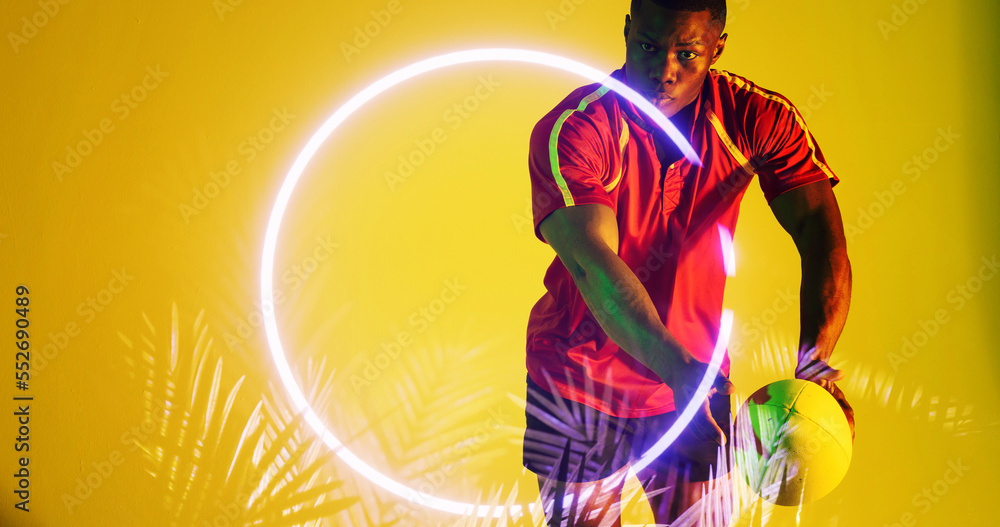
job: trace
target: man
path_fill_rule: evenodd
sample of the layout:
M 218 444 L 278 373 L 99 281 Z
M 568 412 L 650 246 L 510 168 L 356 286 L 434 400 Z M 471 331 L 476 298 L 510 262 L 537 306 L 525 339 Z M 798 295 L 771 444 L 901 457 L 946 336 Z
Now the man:
M 531 310 L 527 331 L 528 405 L 523 464 L 537 474 L 549 525 L 605 525 L 615 516 L 625 472 L 670 426 L 692 399 L 718 338 L 726 273 L 718 227 L 734 232 L 741 196 L 756 175 L 778 223 L 790 234 L 801 256 L 801 327 L 798 378 L 815 381 L 838 397 L 853 428 L 853 411 L 833 382 L 844 375 L 827 364 L 847 318 L 852 281 L 840 212 L 831 188 L 838 183 L 799 113 L 788 100 L 737 75 L 711 69 L 725 50 L 725 0 L 633 0 L 625 25 L 626 60 L 623 68 L 611 73 L 650 101 L 688 137 L 703 165 L 692 164 L 656 125 L 622 96 L 597 83 L 574 91 L 539 122 L 532 133 L 529 160 L 536 236 L 558 253 L 543 278 L 547 291 Z M 714 480 L 730 471 L 723 447 L 729 436 L 729 360 L 727 355 L 709 398 L 695 402 L 700 410 L 673 446 L 638 474 L 659 523 L 670 524 L 696 503 Z

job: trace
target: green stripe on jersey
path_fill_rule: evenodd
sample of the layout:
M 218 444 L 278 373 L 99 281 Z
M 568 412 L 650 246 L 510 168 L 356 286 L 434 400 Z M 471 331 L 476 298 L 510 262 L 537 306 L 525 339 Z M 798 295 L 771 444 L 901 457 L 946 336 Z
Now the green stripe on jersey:
M 575 201 L 561 172 L 559 164 L 558 147 L 558 138 L 562 127 L 566 120 L 576 111 L 584 111 L 590 104 L 604 96 L 611 89 L 607 86 L 603 86 L 589 95 L 582 100 L 578 108 L 565 111 L 557 120 L 554 126 L 550 139 L 549 147 L 550 151 L 550 159 L 553 174 L 563 196 L 566 206 L 571 206 L 575 205 Z

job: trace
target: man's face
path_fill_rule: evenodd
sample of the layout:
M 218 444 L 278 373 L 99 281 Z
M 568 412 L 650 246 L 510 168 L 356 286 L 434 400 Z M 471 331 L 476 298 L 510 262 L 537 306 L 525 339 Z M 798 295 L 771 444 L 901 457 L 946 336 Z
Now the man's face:
M 645 0 L 634 18 L 626 16 L 625 34 L 626 40 L 626 61 L 625 66 L 628 85 L 653 103 L 667 117 L 671 117 L 697 98 L 709 69 L 717 60 L 723 51 L 727 35 L 720 35 L 722 31 L 721 23 L 712 21 L 709 10 L 697 12 L 671 10 Z

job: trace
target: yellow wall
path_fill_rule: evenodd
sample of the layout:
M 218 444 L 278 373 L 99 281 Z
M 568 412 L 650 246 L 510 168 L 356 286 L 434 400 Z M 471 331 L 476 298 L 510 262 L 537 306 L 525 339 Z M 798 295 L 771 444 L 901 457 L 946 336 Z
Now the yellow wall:
M 7 525 L 169 525 L 223 525 L 254 479 L 229 473 L 262 462 L 234 446 L 258 402 L 267 434 L 282 430 L 288 407 L 259 322 L 259 276 L 264 230 L 277 189 L 298 152 L 327 116 L 363 87 L 399 67 L 445 51 L 486 46 L 524 47 L 564 54 L 610 72 L 623 64 L 622 25 L 628 2 L 407 0 L 309 3 L 226 0 L 135 4 L 44 0 L 3 3 L 0 98 L 4 128 L 0 149 L 0 300 L 7 345 L 0 426 L 0 523 Z M 996 5 L 990 2 L 894 1 L 811 2 L 732 0 L 729 45 L 719 66 L 784 94 L 801 108 L 841 183 L 836 192 L 851 233 L 855 301 L 834 361 L 851 375 L 842 385 L 858 413 L 852 470 L 834 494 L 801 510 L 801 525 L 985 525 L 998 467 L 995 330 L 1000 277 L 960 300 L 959 292 L 998 252 Z M 307 390 L 331 380 L 320 415 L 367 462 L 398 480 L 450 499 L 485 503 L 492 496 L 531 502 L 538 490 L 519 466 L 524 333 L 528 310 L 542 292 L 541 275 L 554 253 L 531 235 L 525 160 L 530 127 L 582 79 L 539 67 L 483 64 L 437 72 L 391 91 L 354 116 L 324 146 L 295 191 L 277 249 L 275 283 L 285 298 L 276 311 L 293 371 Z M 727 290 L 727 306 L 735 310 L 733 381 L 744 395 L 791 372 L 784 358 L 797 340 L 797 310 L 781 299 L 799 286 L 795 249 L 770 214 L 757 187 L 745 199 L 736 245 L 739 271 Z M 326 525 L 366 525 L 405 514 L 403 525 L 449 525 L 458 518 L 421 509 L 392 509 L 399 502 L 314 445 L 301 458 L 277 460 L 296 474 L 318 460 L 316 477 L 289 484 L 288 497 L 342 480 L 329 498 L 358 497 L 355 503 L 328 502 Z M 16 285 L 29 287 L 32 370 L 27 392 L 13 387 Z M 14 509 L 17 465 L 15 395 L 30 401 L 30 513 Z M 385 174 L 438 128 L 435 151 L 412 175 L 390 185 Z M 397 358 L 377 357 L 380 345 L 409 334 Z M 902 355 L 903 339 L 933 332 L 909 357 Z M 282 509 L 279 492 L 258 503 L 255 515 Z M 774 511 L 771 525 L 794 525 L 795 509 Z M 465 117 L 454 111 L 486 81 Z M 227 395 L 243 378 L 227 419 L 222 417 Z M 290 444 L 308 443 L 314 434 L 304 429 Z M 191 361 L 203 358 L 205 367 L 195 381 Z M 914 155 L 935 161 L 915 172 Z M 970 467 L 957 480 L 948 463 Z M 634 507 L 628 521 L 650 519 Z M 432 321 L 419 310 L 442 308 Z M 457 280 L 460 295 L 442 292 Z M 917 496 L 928 487 L 935 501 Z

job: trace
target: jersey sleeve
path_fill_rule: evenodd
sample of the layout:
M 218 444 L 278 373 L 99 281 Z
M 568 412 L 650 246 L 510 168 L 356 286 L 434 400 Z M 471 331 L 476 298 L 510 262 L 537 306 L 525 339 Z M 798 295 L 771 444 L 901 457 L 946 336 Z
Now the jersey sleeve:
M 766 102 L 759 105 L 756 122 L 749 127 L 752 131 L 750 140 L 760 185 L 768 203 L 785 192 L 812 183 L 828 179 L 833 187 L 840 181 L 827 164 L 819 147 L 801 115 L 789 101 L 782 96 L 772 93 Z
M 539 122 L 532 132 L 529 153 L 529 171 L 531 183 L 534 233 L 539 240 L 545 242 L 539 230 L 540 223 L 552 212 L 564 207 L 586 204 L 604 204 L 616 211 L 615 205 L 605 188 L 613 161 L 606 136 L 610 136 L 610 130 L 603 130 L 595 116 L 574 110 L 567 110 L 561 113 L 553 112 Z

